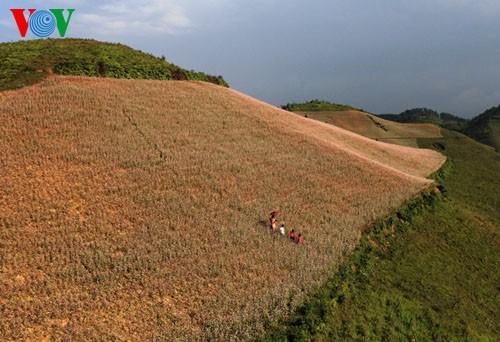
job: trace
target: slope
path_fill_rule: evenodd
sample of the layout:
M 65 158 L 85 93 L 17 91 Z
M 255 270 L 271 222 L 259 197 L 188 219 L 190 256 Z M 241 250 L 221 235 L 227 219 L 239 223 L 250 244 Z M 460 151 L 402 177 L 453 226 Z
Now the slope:
M 500 334 L 499 311 L 500 256 L 498 252 L 500 245 L 500 178 L 500 156 L 490 148 L 456 132 L 443 130 L 443 139 L 419 139 L 420 146 L 428 148 L 436 147 L 450 158 L 450 162 L 436 175 L 442 191 L 438 196 L 435 192 L 400 209 L 397 214 L 379 223 L 364 233 L 359 247 L 340 272 L 330 279 L 284 328 L 274 334 L 290 340 L 385 340 L 450 341 L 454 340 L 495 341 Z
M 463 133 L 476 140 L 484 144 L 494 147 L 498 151 L 500 148 L 500 104 L 499 106 L 490 108 L 481 114 L 472 119 L 463 130 Z
M 276 108 L 226 88 L 207 83 L 124 80 L 54 76 L 36 86 L 0 93 L 0 250 L 0 331 L 3 339 L 118 339 L 147 340 L 252 338 L 261 333 L 266 320 L 286 316 L 313 287 L 323 282 L 355 245 L 363 228 L 377 217 L 387 213 L 432 183 L 423 178 L 444 163 L 444 157 L 436 152 L 380 143 Z M 268 233 L 267 213 L 275 208 L 283 212 L 279 219 L 305 236 L 303 246 Z
M 221 76 L 211 76 L 202 72 L 188 71 L 155 56 L 135 50 L 123 45 L 84 39 L 45 39 L 24 41 L 12 43 L 0 43 L 0 90 L 15 89 L 36 83 L 53 73 L 64 75 L 77 75 L 86 76 L 137 79 L 182 80 L 199 80 L 227 86 L 227 84 Z
M 296 112 L 297 114 L 340 127 L 375 140 L 383 141 L 405 146 L 417 147 L 417 139 L 422 138 L 441 137 L 440 128 L 431 124 L 406 124 L 398 123 L 382 119 L 374 115 L 356 110 L 349 110 L 347 111 L 316 111 Z

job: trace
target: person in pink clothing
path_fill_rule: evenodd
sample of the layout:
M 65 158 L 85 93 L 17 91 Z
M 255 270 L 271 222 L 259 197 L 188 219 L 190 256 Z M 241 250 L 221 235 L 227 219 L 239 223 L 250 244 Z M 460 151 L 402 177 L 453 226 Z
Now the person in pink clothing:
M 277 227 L 276 223 L 276 219 L 275 215 L 272 215 L 270 219 L 270 227 L 272 232 L 275 232 Z

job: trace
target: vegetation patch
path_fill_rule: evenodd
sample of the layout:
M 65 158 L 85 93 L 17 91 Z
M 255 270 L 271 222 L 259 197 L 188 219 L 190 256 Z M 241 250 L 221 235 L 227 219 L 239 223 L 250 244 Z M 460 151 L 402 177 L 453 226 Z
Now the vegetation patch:
M 381 123 L 373 118 L 373 116 L 369 115 L 367 115 L 367 116 L 372 123 L 377 127 L 387 132 L 388 131 L 389 131 L 384 124 Z
M 333 103 L 328 101 L 320 100 L 315 99 L 304 103 L 289 103 L 285 105 L 281 106 L 281 108 L 286 110 L 295 112 L 298 111 L 335 111 L 356 110 L 352 107 L 347 105 Z

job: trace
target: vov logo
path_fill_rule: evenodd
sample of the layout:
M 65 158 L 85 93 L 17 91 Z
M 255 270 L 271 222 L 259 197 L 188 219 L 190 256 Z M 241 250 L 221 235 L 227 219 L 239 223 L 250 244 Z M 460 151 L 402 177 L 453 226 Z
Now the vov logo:
M 60 36 L 64 38 L 73 13 L 76 9 L 67 9 L 68 13 L 67 19 L 63 16 L 64 9 L 54 9 L 44 10 L 28 9 L 28 17 L 25 16 L 25 9 L 9 9 L 13 14 L 15 20 L 20 33 L 21 37 L 25 37 L 28 29 L 37 37 L 44 38 L 52 35 L 57 27 Z

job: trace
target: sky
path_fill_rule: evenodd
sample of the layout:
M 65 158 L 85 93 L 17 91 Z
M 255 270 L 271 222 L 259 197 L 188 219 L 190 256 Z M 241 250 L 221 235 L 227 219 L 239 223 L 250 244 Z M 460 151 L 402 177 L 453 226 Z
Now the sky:
M 10 8 L 75 8 L 66 37 L 90 38 L 110 42 L 118 42 L 157 56 L 165 56 L 167 60 L 184 68 L 223 76 L 233 88 L 274 105 L 320 99 L 353 106 L 374 113 L 399 113 L 409 108 L 424 107 L 465 117 L 472 117 L 500 103 L 500 0 L 297 0 L 149 0 L 141 1 L 89 0 L 6 0 L 0 6 L 0 42 L 37 38 L 32 33 L 21 39 Z

